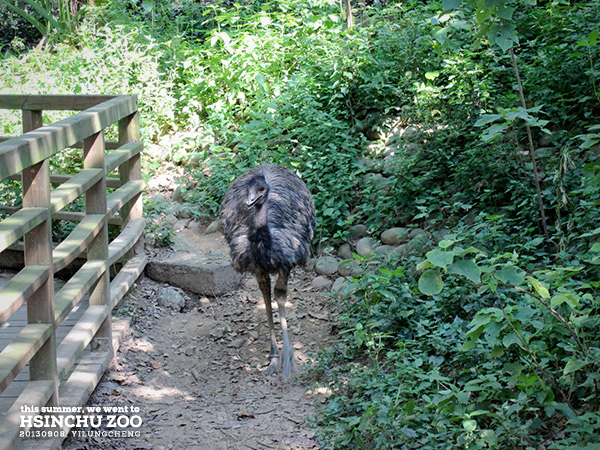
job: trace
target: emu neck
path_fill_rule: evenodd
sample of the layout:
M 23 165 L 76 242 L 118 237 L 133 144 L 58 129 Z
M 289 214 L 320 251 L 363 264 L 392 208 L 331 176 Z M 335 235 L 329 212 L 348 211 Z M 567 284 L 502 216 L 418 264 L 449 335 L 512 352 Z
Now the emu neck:
M 250 217 L 249 230 L 250 253 L 255 269 L 268 273 L 272 271 L 272 263 L 271 259 L 272 253 L 272 248 L 271 235 L 267 220 L 267 204 L 263 204 L 256 208 L 253 215 Z
M 256 207 L 255 206 L 255 210 L 253 223 L 254 227 L 257 231 L 259 230 L 268 232 L 267 211 L 267 207 L 266 202 L 261 205 Z

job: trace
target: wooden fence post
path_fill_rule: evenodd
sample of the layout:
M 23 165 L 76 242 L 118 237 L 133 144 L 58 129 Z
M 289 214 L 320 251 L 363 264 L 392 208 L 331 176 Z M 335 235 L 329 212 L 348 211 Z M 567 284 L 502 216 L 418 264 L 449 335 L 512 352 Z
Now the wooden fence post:
M 27 323 L 41 323 L 54 325 L 55 317 L 52 248 L 50 205 L 50 191 L 49 164 L 48 159 L 24 169 L 22 173 L 23 197 L 23 207 L 43 207 L 48 209 L 48 215 L 45 221 L 24 236 L 25 264 L 47 266 L 49 271 L 48 279 L 41 286 L 27 301 Z M 54 391 L 48 402 L 48 406 L 56 406 L 58 402 L 58 381 L 56 358 L 56 336 L 54 331 L 39 350 L 29 361 L 30 380 L 50 380 L 54 382 Z M 27 132 L 42 126 L 42 111 L 33 111 L 23 110 L 23 131 Z
M 103 132 L 98 132 L 85 139 L 83 143 L 83 169 L 100 168 L 103 172 L 102 178 L 85 193 L 85 209 L 86 215 L 95 214 L 100 214 L 104 216 L 102 226 L 98 234 L 92 239 L 87 248 L 87 260 L 101 260 L 105 262 L 105 269 L 90 291 L 89 305 L 111 305 L 109 269 L 107 265 L 108 255 L 107 199 L 106 194 L 105 143 Z M 112 314 L 109 313 L 96 335 L 94 343 L 95 347 L 112 352 L 112 327 L 111 320 Z
M 135 113 L 120 120 L 118 124 L 119 136 L 119 145 L 121 146 L 131 142 L 139 142 L 141 139 L 139 118 L 140 120 L 139 110 Z M 142 179 L 141 164 L 141 154 L 139 153 L 119 167 L 119 176 L 122 185 L 130 181 Z M 143 201 L 141 193 L 136 199 L 123 206 L 121 210 L 121 217 L 123 220 L 123 228 L 129 220 L 140 219 L 143 217 Z M 143 236 L 132 250 L 135 255 L 143 252 Z M 127 257 L 131 257 L 130 253 Z

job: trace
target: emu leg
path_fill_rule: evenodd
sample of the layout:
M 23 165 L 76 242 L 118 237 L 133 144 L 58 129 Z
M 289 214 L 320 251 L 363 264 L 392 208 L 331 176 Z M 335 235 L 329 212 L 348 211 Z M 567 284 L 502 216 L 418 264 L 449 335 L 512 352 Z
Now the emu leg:
M 286 303 L 288 283 L 289 271 L 281 271 L 275 284 L 274 290 L 274 294 L 278 307 L 283 335 L 283 345 L 281 355 L 283 366 L 283 378 L 286 382 L 292 373 L 297 372 L 297 367 L 293 353 L 293 348 L 290 341 L 288 333 L 287 324 L 285 303 Z
M 257 274 L 257 279 L 263 298 L 267 315 L 267 319 L 269 328 L 271 343 L 270 363 L 266 373 L 270 375 L 279 369 L 280 365 L 278 345 L 276 338 L 273 319 L 271 299 L 271 282 L 269 274 L 261 273 L 263 274 Z

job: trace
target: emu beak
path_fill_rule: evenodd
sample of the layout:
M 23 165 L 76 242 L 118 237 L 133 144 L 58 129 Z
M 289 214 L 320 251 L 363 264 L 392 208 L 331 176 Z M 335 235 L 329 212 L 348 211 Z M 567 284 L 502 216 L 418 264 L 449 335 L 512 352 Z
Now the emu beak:
M 249 193 L 246 202 L 247 206 L 249 209 L 252 208 L 261 197 L 261 195 L 256 195 L 256 193 L 251 193 L 253 192 Z

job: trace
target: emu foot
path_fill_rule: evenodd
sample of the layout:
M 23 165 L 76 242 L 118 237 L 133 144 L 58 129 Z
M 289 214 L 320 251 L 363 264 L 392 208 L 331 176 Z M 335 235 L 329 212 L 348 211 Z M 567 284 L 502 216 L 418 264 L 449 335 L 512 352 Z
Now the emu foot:
M 271 361 L 270 362 L 266 372 L 269 376 L 280 370 L 281 365 L 281 361 L 280 356 L 278 351 L 274 355 L 273 351 L 270 356 Z
M 294 355 L 293 349 L 290 345 L 289 347 L 284 346 L 281 353 L 281 357 L 283 368 L 283 380 L 288 381 L 290 377 L 298 372 L 298 368 Z
M 284 381 L 288 381 L 290 377 L 298 372 L 297 364 L 293 352 L 293 348 L 286 349 L 285 346 L 281 351 L 281 355 L 278 351 L 277 354 L 271 353 L 269 366 L 266 371 L 267 375 L 272 375 L 280 371 L 283 367 L 282 377 Z

